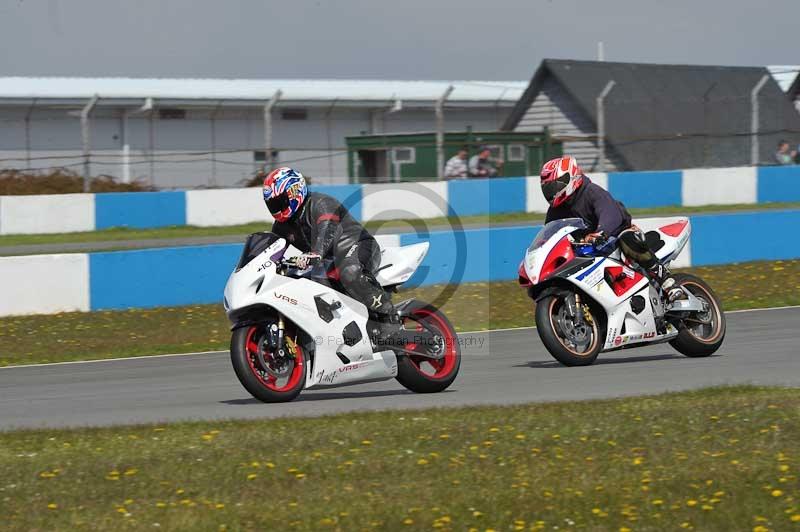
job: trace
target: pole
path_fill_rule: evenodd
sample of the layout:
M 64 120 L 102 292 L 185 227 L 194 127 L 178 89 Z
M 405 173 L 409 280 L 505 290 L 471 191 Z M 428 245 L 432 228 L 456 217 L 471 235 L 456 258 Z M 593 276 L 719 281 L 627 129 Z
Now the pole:
M 31 116 L 36 105 L 38 98 L 33 98 L 29 107 L 26 113 L 25 120 L 25 135 L 26 157 L 26 168 L 31 169 L 31 141 L 30 126 Z
M 96 93 L 83 108 L 80 115 L 81 121 L 81 126 L 83 149 L 83 192 L 88 193 L 90 189 L 90 125 L 89 121 L 91 113 L 100 98 Z
M 268 173 L 272 169 L 273 161 L 273 140 L 272 111 L 282 96 L 282 92 L 279 88 L 264 107 L 264 132 L 265 136 L 264 140 L 265 144 L 265 166 Z
M 444 103 L 453 91 L 454 89 L 453 85 L 449 85 L 445 91 L 436 102 L 435 110 L 436 122 L 436 142 L 437 164 L 437 174 L 440 179 L 443 175 L 445 162 L 444 159 Z
M 123 183 L 130 183 L 130 152 L 128 127 L 129 109 L 123 109 L 121 116 L 121 140 L 122 179 Z
M 759 162 L 759 140 L 758 136 L 759 126 L 759 104 L 758 97 L 759 93 L 768 80 L 770 76 L 766 73 L 753 88 L 751 94 L 751 165 L 756 166 Z
M 709 111 L 708 109 L 710 101 L 709 95 L 714 90 L 718 83 L 715 80 L 703 95 L 703 99 L 704 131 L 705 135 L 704 140 L 704 148 L 703 165 L 707 167 L 710 153 L 709 152 L 710 145 L 709 140 L 710 135 L 709 118 Z
M 331 131 L 331 116 L 335 106 L 339 98 L 335 98 L 331 103 L 325 114 L 325 119 L 326 135 L 328 154 L 328 166 L 329 180 L 331 180 L 334 174 L 333 167 L 333 149 Z
M 222 104 L 222 101 L 219 101 L 211 114 L 210 120 L 211 136 L 211 161 L 212 165 L 211 179 L 209 183 L 210 186 L 216 186 L 217 180 L 216 141 L 216 123 L 217 115 Z
M 605 149 L 605 125 L 604 100 L 615 85 L 615 80 L 610 80 L 605 87 L 596 100 L 597 110 L 598 136 L 599 171 L 604 173 L 605 169 L 606 150 Z
M 604 56 L 604 42 L 602 41 L 598 41 L 597 46 L 597 58 L 599 62 L 603 62 L 605 61 Z

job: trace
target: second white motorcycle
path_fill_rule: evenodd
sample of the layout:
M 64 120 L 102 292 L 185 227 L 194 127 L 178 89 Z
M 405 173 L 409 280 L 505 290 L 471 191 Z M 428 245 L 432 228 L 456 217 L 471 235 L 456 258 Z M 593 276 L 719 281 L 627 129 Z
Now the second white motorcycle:
M 720 302 L 710 286 L 697 276 L 684 273 L 673 274 L 677 284 L 683 290 L 685 298 L 669 303 L 659 286 L 648 278 L 647 274 L 624 256 L 612 240 L 598 247 L 582 240 L 589 230 L 580 218 L 553 221 L 543 227 L 529 248 L 519 268 L 519 282 L 536 302 L 535 319 L 539 335 L 546 348 L 555 359 L 568 366 L 592 365 L 599 353 L 649 344 L 668 342 L 679 352 L 690 357 L 708 356 L 717 351 L 724 340 L 726 323 Z M 668 265 L 678 257 L 688 241 L 691 229 L 689 218 L 677 217 L 660 223 L 645 234 L 648 243 L 663 264 Z

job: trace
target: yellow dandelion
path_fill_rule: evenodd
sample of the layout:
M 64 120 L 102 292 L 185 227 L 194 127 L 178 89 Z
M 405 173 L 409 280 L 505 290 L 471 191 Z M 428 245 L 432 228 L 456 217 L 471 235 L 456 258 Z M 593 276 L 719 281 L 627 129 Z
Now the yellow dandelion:
M 794 514 L 790 516 L 790 520 L 793 522 L 800 522 L 800 514 Z
M 417 461 L 418 466 L 419 465 L 424 465 L 428 464 L 428 460 L 422 458 Z
M 409 518 L 407 518 L 403 520 L 403 524 L 406 525 L 413 525 L 414 523 L 413 519 Z
M 484 514 L 481 512 L 476 510 L 472 512 L 473 517 L 479 518 L 483 516 Z
M 753 527 L 753 532 L 768 532 L 769 530 L 767 527 L 760 525 Z
M 49 503 L 47 506 L 47 508 L 53 510 L 58 509 L 58 505 L 55 503 Z
M 774 497 L 779 497 L 783 495 L 783 491 L 778 489 L 776 489 L 771 491 L 771 495 Z
M 253 473 L 249 474 L 246 476 L 247 480 L 253 480 L 257 478 L 257 474 Z
M 159 508 L 163 508 L 167 506 L 167 504 L 163 502 L 158 502 L 154 505 Z
M 372 441 L 370 440 L 366 440 L 366 439 L 361 441 L 361 444 L 367 446 L 372 445 Z
M 698 503 L 696 500 L 692 499 L 688 500 L 687 499 L 686 505 L 690 507 L 693 507 L 697 505 Z
M 440 434 L 439 438 L 443 440 L 448 439 L 450 438 L 449 434 Z
M 297 473 L 295 476 L 295 478 L 300 479 L 302 479 L 306 477 L 306 474 L 302 473 Z
M 215 508 L 218 509 L 224 509 L 225 505 L 224 503 L 217 503 L 216 505 L 215 503 Z

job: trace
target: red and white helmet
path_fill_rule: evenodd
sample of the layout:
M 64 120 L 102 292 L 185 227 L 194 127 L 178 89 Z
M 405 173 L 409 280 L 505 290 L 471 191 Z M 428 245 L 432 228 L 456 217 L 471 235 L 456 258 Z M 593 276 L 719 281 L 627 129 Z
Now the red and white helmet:
M 574 157 L 570 156 L 565 156 L 548 161 L 544 164 L 540 174 L 542 191 L 545 198 L 549 204 L 555 207 L 567 201 L 580 187 L 583 183 L 584 179 L 584 174 Z

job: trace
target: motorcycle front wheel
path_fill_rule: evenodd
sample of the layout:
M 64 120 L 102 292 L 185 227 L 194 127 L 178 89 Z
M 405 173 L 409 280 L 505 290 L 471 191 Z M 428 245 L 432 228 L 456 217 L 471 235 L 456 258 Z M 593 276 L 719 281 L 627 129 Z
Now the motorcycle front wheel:
M 288 357 L 279 357 L 263 345 L 262 337 L 267 327 L 257 326 L 243 327 L 233 331 L 230 350 L 232 364 L 237 377 L 245 389 L 255 398 L 265 403 L 286 402 L 291 401 L 299 395 L 305 385 L 306 377 L 306 357 L 301 345 L 293 344 L 295 353 Z
M 598 317 L 592 313 L 590 308 L 586 307 L 582 322 L 568 315 L 567 308 L 564 297 L 560 295 L 549 295 L 536 302 L 535 319 L 539 335 L 548 352 L 557 360 L 566 366 L 585 366 L 594 363 L 603 345 L 598 324 Z M 591 319 L 587 319 L 587 313 Z

